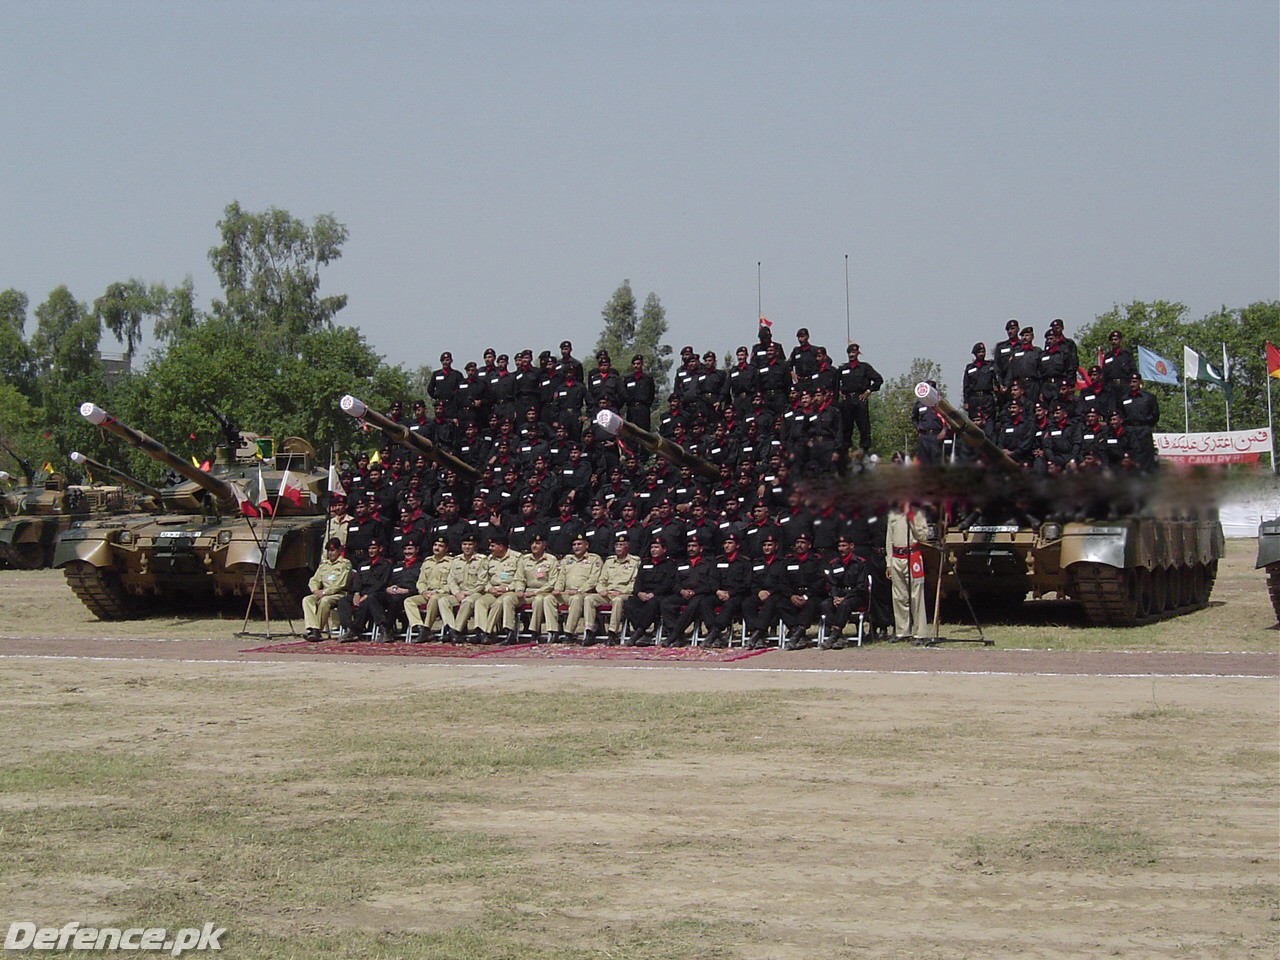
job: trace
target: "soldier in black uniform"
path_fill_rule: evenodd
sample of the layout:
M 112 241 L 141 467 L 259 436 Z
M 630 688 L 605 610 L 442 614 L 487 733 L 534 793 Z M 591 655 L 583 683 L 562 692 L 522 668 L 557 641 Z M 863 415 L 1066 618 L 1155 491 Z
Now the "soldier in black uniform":
M 845 643 L 841 635 L 844 629 L 857 612 L 867 610 L 870 599 L 870 564 L 855 552 L 852 540 L 848 534 L 840 534 L 837 539 L 836 555 L 825 564 L 823 571 L 827 594 L 820 607 L 821 614 L 826 620 L 828 631 L 823 643 L 824 649 L 844 649 Z
M 599 409 L 601 399 L 606 399 L 610 409 L 620 413 L 625 409 L 626 402 L 625 389 L 617 371 L 613 369 L 610 356 L 607 351 L 601 350 L 596 355 L 597 367 L 588 377 L 586 384 L 586 391 L 588 399 L 588 409 L 593 413 Z
M 418 578 L 421 571 L 421 559 L 416 543 L 405 543 L 403 556 L 399 561 L 392 564 L 388 583 L 382 594 L 381 601 L 385 611 L 384 634 L 384 642 L 390 642 L 407 624 L 407 616 L 404 606 L 405 599 L 416 592 Z
M 962 397 L 965 408 L 971 419 L 977 409 L 983 409 L 988 419 L 995 414 L 995 395 L 997 384 L 995 365 L 986 359 L 986 349 L 983 343 L 979 342 L 974 344 L 972 351 L 974 361 L 964 370 L 962 386 Z
M 678 582 L 676 564 L 667 556 L 662 540 L 655 540 L 649 546 L 649 560 L 641 564 L 632 596 L 623 601 L 623 615 L 633 629 L 627 645 L 640 646 L 652 646 L 654 642 L 654 629 L 660 615 L 662 602 L 676 593 Z
M 662 646 L 683 646 L 690 642 L 686 632 L 701 623 L 706 631 L 713 629 L 714 620 L 712 610 L 715 587 L 715 563 L 704 555 L 701 543 L 695 539 L 686 544 L 687 556 L 683 561 L 676 561 L 677 582 L 675 592 L 661 603 L 661 615 L 665 633 Z
M 912 409 L 911 418 L 917 433 L 917 458 L 921 465 L 932 466 L 941 465 L 943 461 L 943 444 L 944 424 L 933 406 L 918 400 Z M 936 382 L 931 380 L 927 382 L 936 389 Z
M 778 621 L 783 604 L 787 601 L 789 584 L 785 562 L 778 555 L 778 537 L 771 531 L 764 534 L 761 541 L 761 557 L 752 563 L 748 594 L 743 603 L 743 612 L 748 633 L 745 645 L 749 649 L 759 649 L 766 645 L 765 636 L 769 628 Z
M 391 565 L 382 554 L 382 544 L 374 539 L 368 544 L 366 561 L 355 567 L 352 579 L 353 592 L 345 595 L 338 600 L 337 609 L 343 633 L 341 638 L 343 642 L 357 641 L 366 628 L 374 624 L 381 625 L 385 620 L 385 589 L 390 579 Z
M 851 445 L 853 431 L 856 425 L 859 436 L 859 447 L 864 455 L 870 451 L 871 435 L 868 402 L 870 394 L 879 390 L 883 382 L 881 375 L 869 364 L 860 361 L 860 346 L 856 343 L 850 343 L 847 348 L 848 362 L 839 368 L 839 388 L 840 394 L 839 409 L 842 425 L 842 449 L 847 450 Z
M 433 399 L 437 411 L 444 409 L 447 416 L 456 391 L 462 379 L 462 374 L 452 368 L 453 358 L 451 352 L 445 351 L 440 356 L 441 368 L 434 373 L 428 386 L 428 395 Z
M 1102 364 L 1103 376 L 1103 383 L 1113 399 L 1113 405 L 1118 407 L 1129 387 L 1130 379 L 1137 371 L 1132 354 L 1123 347 L 1123 336 L 1119 330 L 1112 330 L 1108 336 L 1109 348 L 1104 352 Z
M 993 349 L 994 354 L 993 358 L 996 370 L 997 409 L 1001 409 L 1008 398 L 1008 387 L 1011 379 L 1008 370 L 1008 365 L 1013 353 L 1020 345 L 1019 325 L 1017 319 L 1011 319 L 1005 324 L 1006 338 L 998 342 Z
M 1134 460 L 1140 470 L 1147 472 L 1155 469 L 1157 457 L 1153 435 L 1159 421 L 1159 405 L 1154 395 L 1142 389 L 1141 375 L 1135 372 L 1130 375 L 1128 392 L 1120 402 L 1119 408 L 1126 430 L 1132 437 L 1132 452 Z
M 625 418 L 645 431 L 651 430 L 651 416 L 656 397 L 656 386 L 653 377 L 643 370 L 643 355 L 636 354 L 631 361 L 631 373 L 623 383 L 626 400 Z
M 1021 383 L 1025 392 L 1024 407 L 1040 397 L 1041 384 L 1040 377 L 1040 363 L 1041 351 L 1034 343 L 1034 330 L 1029 325 L 1021 330 L 1019 343 L 1009 356 L 1007 371 L 1008 375 L 1007 387 L 1015 381 Z
M 788 638 L 785 648 L 791 650 L 802 649 L 810 645 L 805 632 L 816 623 L 824 593 L 823 564 L 817 555 L 811 552 L 811 534 L 802 530 L 796 537 L 794 549 L 785 559 L 786 596 L 779 609 L 780 616 L 788 628 Z
M 810 335 L 808 329 L 802 327 L 797 332 L 797 345 L 790 353 L 789 362 L 797 383 L 803 389 L 807 387 L 817 368 L 817 360 L 815 348 L 809 343 Z

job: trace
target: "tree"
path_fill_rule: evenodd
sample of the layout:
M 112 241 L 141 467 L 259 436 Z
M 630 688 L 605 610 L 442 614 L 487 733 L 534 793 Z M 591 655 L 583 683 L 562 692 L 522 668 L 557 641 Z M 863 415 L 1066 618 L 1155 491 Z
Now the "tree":
M 601 310 L 605 325 L 593 350 L 597 352 L 602 349 L 608 351 L 616 366 L 625 373 L 631 357 L 639 353 L 644 359 L 646 371 L 654 378 L 659 397 L 665 397 L 668 387 L 668 375 L 672 362 L 672 347 L 661 342 L 667 331 L 664 307 L 656 294 L 651 291 L 646 298 L 642 313 L 638 313 L 636 300 L 628 279 L 624 280 Z
M 23 292 L 13 289 L 0 291 L 0 381 L 12 385 L 16 390 L 29 399 L 34 398 L 35 388 L 33 353 L 24 336 L 27 314 L 28 298 Z
M 212 314 L 237 321 L 288 350 L 294 350 L 301 335 L 329 327 L 335 315 L 347 304 L 346 295 L 319 296 L 320 268 L 339 258 L 349 231 L 330 214 L 317 216 L 310 227 L 274 206 L 263 213 L 244 212 L 236 201 L 225 207 L 223 219 L 217 223 L 223 243 L 210 249 L 209 257 L 226 299 L 213 301 Z
M 910 416 L 916 402 L 914 390 L 917 383 L 932 380 L 938 382 L 942 381 L 942 366 L 929 358 L 913 358 L 908 372 L 886 381 L 879 392 L 871 395 L 870 414 L 872 429 L 872 451 L 883 459 L 888 459 L 896 450 L 914 456 L 916 452 L 916 432 Z
M 98 431 L 80 418 L 77 411 L 80 403 L 107 397 L 102 365 L 98 351 L 102 329 L 99 321 L 64 285 L 54 289 L 46 300 L 35 309 L 36 329 L 31 341 L 37 375 L 37 393 L 44 429 L 40 438 L 47 441 L 58 460 L 71 450 L 78 449 L 91 453 L 100 449 L 102 441 Z
M 659 397 L 665 396 L 669 388 L 669 371 L 672 364 L 672 346 L 661 342 L 667 331 L 664 308 L 656 294 L 651 291 L 646 298 L 634 341 L 634 352 L 644 356 L 646 369 L 654 379 Z
M 638 316 L 637 303 L 628 278 L 624 280 L 601 310 L 604 326 L 593 350 L 593 354 L 605 349 L 622 371 L 633 352 Z

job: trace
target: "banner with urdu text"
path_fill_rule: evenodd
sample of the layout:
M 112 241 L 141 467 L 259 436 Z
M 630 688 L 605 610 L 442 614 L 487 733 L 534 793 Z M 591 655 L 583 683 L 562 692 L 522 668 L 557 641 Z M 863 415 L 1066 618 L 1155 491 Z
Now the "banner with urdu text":
M 1197 464 L 1258 463 L 1261 455 L 1272 453 L 1272 438 L 1270 428 L 1263 427 L 1252 430 L 1184 433 L 1155 433 L 1154 440 L 1158 455 L 1181 463 Z

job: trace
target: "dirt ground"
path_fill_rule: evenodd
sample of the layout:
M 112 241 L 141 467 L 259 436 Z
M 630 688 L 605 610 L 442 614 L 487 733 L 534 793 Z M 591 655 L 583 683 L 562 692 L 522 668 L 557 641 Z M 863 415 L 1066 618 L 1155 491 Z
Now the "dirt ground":
M 1224 566 L 1222 604 L 1200 613 L 1194 641 L 1165 646 L 1097 633 L 1085 648 L 1069 626 L 1073 649 L 871 647 L 837 652 L 774 653 L 726 665 L 288 656 L 243 653 L 264 641 L 233 637 L 238 620 L 165 618 L 109 626 L 90 621 L 52 574 L 0 573 L 0 921 L 227 927 L 226 957 L 548 958 L 1273 957 L 1280 948 L 1280 658 L 1267 607 L 1250 593 L 1251 560 L 1239 549 Z M 1257 610 L 1243 642 L 1228 627 L 1244 610 Z

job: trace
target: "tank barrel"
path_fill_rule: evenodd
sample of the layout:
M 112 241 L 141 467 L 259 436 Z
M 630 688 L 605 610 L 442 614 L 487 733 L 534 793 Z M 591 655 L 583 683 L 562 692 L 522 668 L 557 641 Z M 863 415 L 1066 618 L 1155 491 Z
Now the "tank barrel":
M 110 477 L 119 483 L 130 487 L 144 494 L 153 497 L 158 504 L 162 498 L 161 492 L 155 488 L 125 473 L 87 456 L 77 451 L 73 451 L 70 455 L 71 461 L 82 467 Z
M 429 460 L 440 466 L 454 470 L 457 474 L 470 480 L 479 478 L 479 471 L 453 454 L 367 406 L 362 400 L 347 394 L 340 401 L 340 408 L 351 417 L 372 424 L 391 440 L 406 448 L 422 454 Z
M 714 464 L 686 451 L 683 447 L 660 436 L 646 431 L 610 410 L 602 410 L 596 415 L 594 423 L 607 433 L 633 443 L 681 467 L 688 467 L 694 472 L 708 479 L 718 479 L 721 473 Z
M 88 421 L 113 434 L 197 485 L 215 497 L 220 507 L 234 511 L 237 502 L 234 491 L 230 484 L 198 468 L 146 434 L 136 430 L 118 421 L 103 409 L 90 402 L 86 402 L 80 406 L 80 414 Z
M 956 408 L 943 398 L 935 387 L 926 382 L 919 382 L 915 388 L 915 395 L 923 403 L 934 408 L 953 431 L 971 448 L 978 452 L 987 463 L 1003 472 L 1020 473 L 1021 469 L 1006 451 L 995 445 L 977 425 L 972 422 L 964 412 Z

